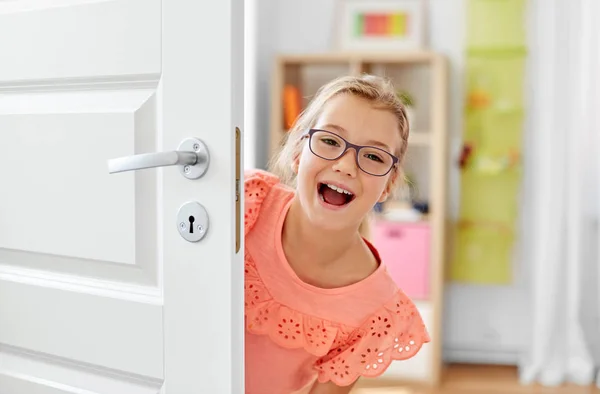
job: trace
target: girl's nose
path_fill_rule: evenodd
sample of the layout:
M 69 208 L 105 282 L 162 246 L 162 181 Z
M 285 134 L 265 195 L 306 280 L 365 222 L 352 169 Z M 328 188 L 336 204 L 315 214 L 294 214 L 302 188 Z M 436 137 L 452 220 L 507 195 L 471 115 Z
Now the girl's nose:
M 345 154 L 336 160 L 331 168 L 335 171 L 351 177 L 356 177 L 357 173 L 356 158 L 356 153 L 353 149 L 349 149 Z

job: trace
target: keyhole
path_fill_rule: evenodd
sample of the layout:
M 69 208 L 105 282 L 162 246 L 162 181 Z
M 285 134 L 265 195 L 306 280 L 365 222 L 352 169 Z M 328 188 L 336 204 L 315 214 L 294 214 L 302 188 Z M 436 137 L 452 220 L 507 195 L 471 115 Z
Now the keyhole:
M 195 220 L 194 216 L 189 216 L 189 224 L 190 222 L 189 232 L 192 233 L 194 232 L 193 225 L 193 224 Z

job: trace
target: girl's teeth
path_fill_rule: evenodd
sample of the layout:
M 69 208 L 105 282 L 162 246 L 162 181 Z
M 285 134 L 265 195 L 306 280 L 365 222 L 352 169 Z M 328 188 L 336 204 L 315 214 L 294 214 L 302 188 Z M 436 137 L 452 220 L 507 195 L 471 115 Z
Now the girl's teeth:
M 344 189 L 338 187 L 334 185 L 328 184 L 326 185 L 333 190 L 339 192 L 337 193 L 352 195 L 352 193 Z

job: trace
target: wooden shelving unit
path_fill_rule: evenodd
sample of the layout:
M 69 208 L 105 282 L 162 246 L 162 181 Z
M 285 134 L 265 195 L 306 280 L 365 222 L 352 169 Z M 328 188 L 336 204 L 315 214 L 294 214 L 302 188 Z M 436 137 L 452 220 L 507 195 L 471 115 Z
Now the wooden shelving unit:
M 446 238 L 447 218 L 447 65 L 445 57 L 438 53 L 427 51 L 393 53 L 338 53 L 282 55 L 277 58 L 272 81 L 272 100 L 270 132 L 270 155 L 274 154 L 280 146 L 287 132 L 284 120 L 283 94 L 284 86 L 290 84 L 300 88 L 303 109 L 320 86 L 337 76 L 367 73 L 389 77 L 398 89 L 410 91 L 415 98 L 415 116 L 412 122 L 405 167 L 407 172 L 413 174 L 419 185 L 419 192 L 429 205 L 429 212 L 425 219 L 428 225 L 428 296 L 415 300 L 428 327 L 432 340 L 416 357 L 407 361 L 394 363 L 384 375 L 376 380 L 378 385 L 383 381 L 394 383 L 413 381 L 433 385 L 439 385 L 442 367 L 442 321 L 445 259 L 448 255 Z

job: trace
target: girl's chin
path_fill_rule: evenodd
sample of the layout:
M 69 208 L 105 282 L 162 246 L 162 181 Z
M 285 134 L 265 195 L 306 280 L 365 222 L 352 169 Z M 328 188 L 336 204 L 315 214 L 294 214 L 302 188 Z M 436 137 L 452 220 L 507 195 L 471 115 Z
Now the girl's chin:
M 356 219 L 354 214 L 343 209 L 331 209 L 328 207 L 323 207 L 319 203 L 311 215 L 311 222 L 314 227 L 327 231 L 352 231 L 358 229 L 361 220 Z
M 351 225 L 339 226 L 331 225 L 331 223 L 313 222 L 313 227 L 314 231 L 324 234 L 331 234 L 331 236 L 342 234 L 349 234 L 353 233 L 358 230 L 358 226 L 349 226 Z M 324 238 L 329 238 L 328 236 Z

